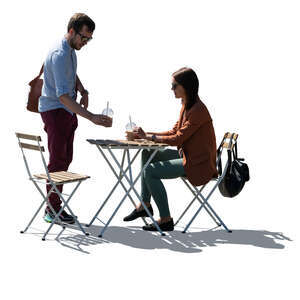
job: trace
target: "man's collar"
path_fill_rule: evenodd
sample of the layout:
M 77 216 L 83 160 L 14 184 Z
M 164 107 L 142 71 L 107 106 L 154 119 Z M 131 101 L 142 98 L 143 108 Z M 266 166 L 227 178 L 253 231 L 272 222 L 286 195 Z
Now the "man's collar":
M 70 51 L 70 53 L 73 49 L 74 50 L 70 45 L 65 36 L 62 41 L 63 48 L 66 50 Z

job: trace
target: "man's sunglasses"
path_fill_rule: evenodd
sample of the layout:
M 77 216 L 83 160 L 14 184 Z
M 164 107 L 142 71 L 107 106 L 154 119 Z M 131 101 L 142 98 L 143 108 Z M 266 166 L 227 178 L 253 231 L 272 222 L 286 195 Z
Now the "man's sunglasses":
M 82 33 L 77 32 L 77 33 L 80 37 L 82 42 L 88 42 L 92 40 L 92 37 L 88 37 L 81 34 Z
M 177 83 L 172 83 L 172 88 L 170 89 L 175 90 L 176 88 L 179 84 Z

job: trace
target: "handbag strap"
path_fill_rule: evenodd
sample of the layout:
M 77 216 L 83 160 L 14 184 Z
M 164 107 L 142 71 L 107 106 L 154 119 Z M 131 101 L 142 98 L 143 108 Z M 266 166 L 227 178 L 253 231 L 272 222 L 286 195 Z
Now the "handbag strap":
M 226 139 L 227 133 L 226 133 L 223 138 L 222 141 L 219 146 L 217 150 L 217 170 L 220 176 L 222 175 L 222 160 L 221 158 L 223 149 L 223 145 Z M 228 158 L 231 165 L 231 150 L 228 150 Z M 233 135 L 230 140 L 229 145 L 233 144 L 232 143 L 232 141 Z
M 44 70 L 44 63 L 41 68 L 40 72 L 37 78 L 39 78 L 42 74 Z
M 31 81 L 30 81 L 29 85 L 30 85 L 35 81 L 40 78 L 44 70 L 44 63 L 41 68 L 38 76 L 36 77 Z
M 232 164 L 232 152 L 235 152 L 231 150 L 232 143 L 233 139 L 233 135 L 232 133 L 229 143 L 229 149 L 227 150 L 228 156 L 228 161 L 230 168 Z M 234 154 L 233 155 L 234 157 Z
M 232 151 L 234 159 L 235 160 L 237 160 L 237 142 L 236 140 Z
M 237 141 L 236 140 L 233 151 L 234 160 L 242 161 L 246 160 L 243 158 L 239 158 L 238 155 L 237 145 Z
M 226 138 L 225 135 L 224 136 L 217 150 L 217 170 L 219 175 L 221 176 L 222 172 L 222 162 L 221 157 L 223 148 L 222 147 L 224 142 Z

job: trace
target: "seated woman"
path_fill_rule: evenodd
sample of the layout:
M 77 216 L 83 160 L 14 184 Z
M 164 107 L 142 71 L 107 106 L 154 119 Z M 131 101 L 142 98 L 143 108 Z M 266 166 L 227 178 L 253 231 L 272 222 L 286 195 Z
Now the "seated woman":
M 142 199 L 153 216 L 153 210 L 150 204 L 151 195 L 152 196 L 158 208 L 160 215 L 158 223 L 162 231 L 170 231 L 174 230 L 174 224 L 170 214 L 167 195 L 161 179 L 168 179 L 186 176 L 191 183 L 196 186 L 205 184 L 213 178 L 217 176 L 216 163 L 216 143 L 214 130 L 211 117 L 206 107 L 199 98 L 198 93 L 199 82 L 196 74 L 191 68 L 183 68 L 173 73 L 172 79 L 172 88 L 176 98 L 182 98 L 182 107 L 180 113 L 179 119 L 172 130 L 158 133 L 150 132 L 145 133 L 142 128 L 135 128 L 134 131 L 135 138 L 145 139 L 160 143 L 164 143 L 173 146 L 177 146 L 178 150 L 172 149 L 159 150 L 145 170 L 141 179 L 141 195 Z M 146 211 L 140 203 L 132 213 L 124 218 L 124 221 L 131 221 L 139 217 L 148 217 Z M 142 166 L 146 163 L 153 150 L 143 150 L 142 155 Z M 157 230 L 154 224 L 143 226 L 143 230 L 152 231 Z

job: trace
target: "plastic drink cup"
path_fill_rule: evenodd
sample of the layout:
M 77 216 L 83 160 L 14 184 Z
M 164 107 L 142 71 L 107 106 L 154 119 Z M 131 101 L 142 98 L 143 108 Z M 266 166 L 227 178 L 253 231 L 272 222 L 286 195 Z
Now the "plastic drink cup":
M 135 136 L 133 131 L 131 129 L 130 131 L 126 131 L 127 136 L 127 140 L 130 141 L 134 141 L 134 136 Z
M 134 133 L 133 131 L 136 126 L 137 125 L 130 120 L 132 122 L 129 122 L 126 126 L 127 140 L 132 141 L 134 140 Z
M 107 102 L 107 106 L 102 112 L 102 114 L 107 116 L 111 118 L 112 118 L 112 122 L 113 121 L 113 117 L 114 113 L 112 109 L 110 108 L 109 107 Z

